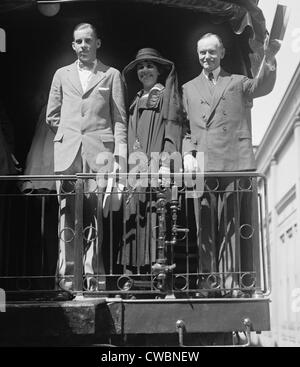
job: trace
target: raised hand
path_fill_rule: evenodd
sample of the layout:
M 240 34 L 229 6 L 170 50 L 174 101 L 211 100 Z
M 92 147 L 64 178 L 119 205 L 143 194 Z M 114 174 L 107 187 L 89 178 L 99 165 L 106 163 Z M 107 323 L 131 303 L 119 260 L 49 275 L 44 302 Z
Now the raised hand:
M 267 35 L 265 39 L 264 46 L 264 52 L 266 60 L 267 63 L 272 62 L 274 61 L 275 57 L 276 53 L 277 54 L 281 47 L 281 41 L 274 39 L 271 40 L 269 39 L 269 35 Z

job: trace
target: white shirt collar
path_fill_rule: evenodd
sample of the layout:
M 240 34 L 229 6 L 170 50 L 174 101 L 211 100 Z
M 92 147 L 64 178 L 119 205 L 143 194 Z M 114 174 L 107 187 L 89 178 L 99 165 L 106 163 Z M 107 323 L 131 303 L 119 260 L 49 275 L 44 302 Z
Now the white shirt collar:
M 219 75 L 221 70 L 221 68 L 219 65 L 217 68 L 212 71 L 214 78 L 215 81 L 217 81 Z M 206 78 L 209 79 L 208 76 L 209 72 L 204 69 L 203 68 L 203 73 Z
M 81 68 L 79 64 L 79 60 L 77 60 L 77 68 L 79 77 L 83 91 L 85 92 L 87 89 L 89 82 L 91 79 L 95 70 L 97 63 L 97 59 L 93 61 L 93 65 L 92 69 L 85 69 Z
M 92 69 L 88 70 L 90 69 L 85 69 L 80 66 L 80 63 L 78 59 L 77 58 L 76 64 L 77 62 L 77 67 L 79 71 L 88 71 L 93 72 L 95 69 L 98 62 L 98 60 L 96 59 L 92 62 L 93 66 Z

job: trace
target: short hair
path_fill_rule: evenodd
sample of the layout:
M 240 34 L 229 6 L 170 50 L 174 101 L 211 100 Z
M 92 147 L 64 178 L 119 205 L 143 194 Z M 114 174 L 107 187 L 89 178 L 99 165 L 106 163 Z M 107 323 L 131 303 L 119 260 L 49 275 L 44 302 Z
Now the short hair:
M 98 38 L 99 38 L 98 32 L 96 27 L 90 23 L 81 23 L 77 25 L 76 25 L 73 31 L 73 39 L 74 37 L 75 31 L 79 30 L 80 29 L 87 28 L 91 28 L 97 39 Z
M 219 42 L 221 47 L 224 49 L 225 49 L 222 39 L 220 36 L 214 33 L 207 33 L 203 35 L 197 42 L 197 51 L 198 49 L 198 43 L 202 40 L 213 36 L 217 38 Z

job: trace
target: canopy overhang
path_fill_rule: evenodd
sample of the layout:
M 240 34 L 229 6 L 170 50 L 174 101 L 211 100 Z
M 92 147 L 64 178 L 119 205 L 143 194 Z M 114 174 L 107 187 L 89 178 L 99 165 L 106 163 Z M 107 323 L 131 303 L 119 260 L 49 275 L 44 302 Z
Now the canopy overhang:
M 145 4 L 161 7 L 181 8 L 193 12 L 206 13 L 210 15 L 215 23 L 228 23 L 235 34 L 240 35 L 247 29 L 249 37 L 249 45 L 253 53 L 249 56 L 251 64 L 251 73 L 255 75 L 258 70 L 262 58 L 263 48 L 263 44 L 266 32 L 265 18 L 261 10 L 258 6 L 258 0 L 166 0 L 2 0 L 0 6 L 0 14 L 5 12 L 20 11 L 25 8 L 47 6 L 55 4 L 60 4 L 61 6 L 71 6 L 72 3 L 87 3 L 109 3 L 114 5 L 118 4 L 138 5 Z

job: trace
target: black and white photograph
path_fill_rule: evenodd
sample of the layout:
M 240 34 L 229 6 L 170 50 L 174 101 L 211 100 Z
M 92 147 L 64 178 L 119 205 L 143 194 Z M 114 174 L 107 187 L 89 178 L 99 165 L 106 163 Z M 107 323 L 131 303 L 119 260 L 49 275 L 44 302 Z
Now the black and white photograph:
M 300 2 L 291 0 L 1 0 L 0 9 L 0 351 L 11 347 L 61 349 L 84 350 L 94 363 L 125 366 L 152 363 L 200 363 L 203 347 L 229 347 L 233 350 L 249 348 L 300 347 Z

